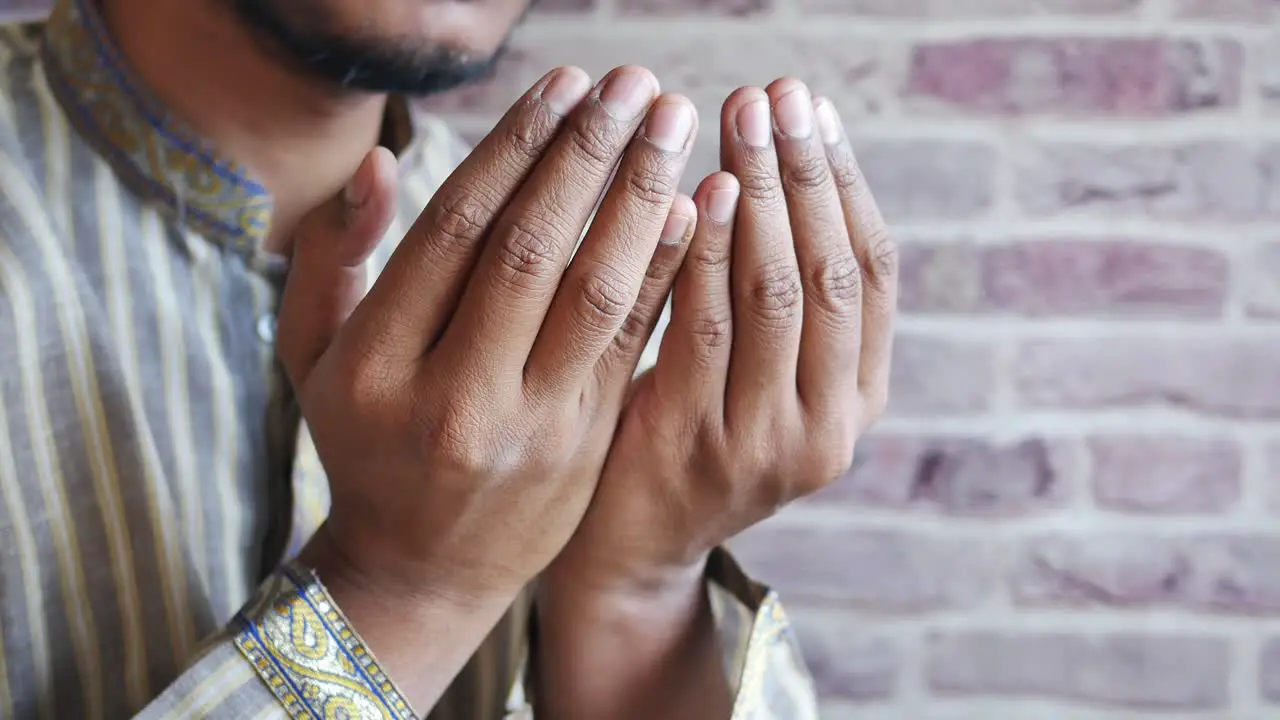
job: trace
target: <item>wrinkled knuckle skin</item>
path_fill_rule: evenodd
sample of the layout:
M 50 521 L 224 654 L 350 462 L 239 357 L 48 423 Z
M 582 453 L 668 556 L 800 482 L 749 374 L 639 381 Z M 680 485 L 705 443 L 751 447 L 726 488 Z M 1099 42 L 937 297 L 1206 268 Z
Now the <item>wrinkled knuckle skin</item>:
M 811 153 L 807 153 L 801 156 L 781 164 L 780 171 L 785 186 L 806 195 L 816 195 L 819 191 L 827 188 L 827 183 L 831 173 L 827 159 L 823 156 Z
M 842 318 L 852 315 L 860 310 L 860 300 L 862 288 L 862 273 L 859 265 L 851 253 L 822 260 L 811 270 L 806 294 L 815 305 L 831 316 Z
M 841 152 L 830 160 L 830 171 L 837 188 L 844 192 L 861 192 L 859 188 L 865 187 L 864 179 L 860 168 L 851 152 Z
M 483 201 L 463 192 L 453 191 L 443 196 L 440 202 L 436 205 L 431 229 L 439 233 L 452 244 L 470 245 L 479 239 L 484 233 L 493 212 Z
M 457 402 L 450 402 L 437 407 L 436 412 L 420 420 L 422 427 L 422 446 L 425 453 L 443 468 L 470 476 L 486 476 L 492 468 L 492 458 L 480 439 L 485 437 L 482 425 L 474 415 Z
M 502 280 L 513 287 L 527 289 L 536 284 L 539 279 L 549 276 L 558 265 L 560 243 L 558 233 L 550 223 L 534 214 L 527 213 L 509 224 L 496 250 Z
M 803 300 L 803 289 L 797 266 L 788 260 L 778 260 L 759 270 L 749 286 L 750 297 L 747 306 L 757 323 L 766 328 L 779 330 L 788 329 L 794 326 Z
M 891 239 L 887 227 L 878 227 L 869 239 L 869 253 L 867 270 L 873 281 L 881 285 L 891 282 L 898 274 L 899 260 L 899 250 L 897 244 Z
M 584 273 L 578 280 L 578 288 L 580 300 L 580 315 L 584 324 L 596 331 L 614 332 L 620 327 L 631 311 L 632 301 L 627 285 L 621 276 L 614 271 L 597 268 L 592 272 Z
M 720 357 L 729 346 L 732 339 L 732 327 L 731 320 L 727 312 L 705 311 L 690 319 L 687 330 L 689 334 L 695 361 L 703 364 L 707 364 Z
M 613 166 L 619 150 L 619 132 L 615 122 L 604 113 L 600 112 L 578 120 L 568 134 L 568 139 L 577 155 L 590 165 L 600 169 L 605 169 Z
M 780 179 L 770 172 L 762 167 L 752 167 L 739 175 L 740 192 L 743 198 L 760 207 L 771 208 L 780 206 L 783 202 L 783 195 Z
M 731 257 L 729 247 L 725 244 L 698 244 L 690 250 L 686 262 L 690 263 L 694 271 L 705 277 L 722 277 L 727 275 L 730 270 Z
M 505 152 L 515 156 L 526 162 L 536 161 L 540 157 L 553 134 L 554 124 L 548 121 L 539 110 L 539 104 L 533 103 L 528 106 L 507 126 L 501 143 Z
M 645 340 L 651 325 L 651 319 L 637 308 L 627 315 L 619 330 L 614 336 L 613 345 L 615 350 L 625 356 L 629 356 L 642 349 Z
M 677 182 L 671 170 L 665 163 L 657 162 L 636 163 L 626 174 L 627 190 L 631 197 L 656 210 L 665 211 L 675 195 Z

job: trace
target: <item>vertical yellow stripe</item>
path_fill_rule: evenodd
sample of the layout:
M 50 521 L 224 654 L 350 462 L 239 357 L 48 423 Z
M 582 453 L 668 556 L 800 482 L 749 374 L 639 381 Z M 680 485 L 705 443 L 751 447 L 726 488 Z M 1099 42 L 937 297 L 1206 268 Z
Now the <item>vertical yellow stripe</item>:
M 43 134 L 45 182 L 45 194 L 52 202 L 44 205 L 57 224 L 70 230 L 74 225 L 74 206 L 69 202 L 56 202 L 71 196 L 72 188 L 69 155 L 69 138 L 65 128 L 65 121 L 60 107 L 52 97 L 45 80 L 42 66 L 35 63 L 31 85 L 37 96 Z M 68 231 L 67 237 L 61 239 L 73 249 L 76 239 L 73 232 Z
M 143 214 L 141 243 L 144 248 L 150 273 L 154 282 L 156 317 L 159 333 L 165 403 L 177 478 L 170 478 L 178 496 L 182 536 L 191 550 L 192 561 L 206 592 L 208 587 L 208 560 L 201 508 L 201 488 L 198 460 L 191 420 L 187 351 L 183 330 L 186 320 L 182 313 L 183 302 L 177 292 L 170 265 L 169 242 L 160 219 L 151 208 L 145 208 Z
M 210 495 L 215 497 L 222 543 L 217 552 L 222 563 L 229 595 L 227 607 L 238 608 L 249 595 L 250 590 L 239 541 L 240 522 L 249 512 L 239 507 L 236 497 L 238 482 L 235 471 L 238 466 L 235 428 L 238 411 L 235 404 L 237 393 L 229 370 L 221 352 L 222 348 L 219 326 L 219 270 L 222 259 L 208 242 L 187 231 L 184 240 L 192 255 L 192 291 L 194 299 L 195 328 L 205 342 L 209 372 L 209 397 L 213 418 L 213 456 L 221 461 L 213 464 L 214 475 Z M 240 319 L 249 329 L 257 319 L 252 317 Z
M 58 563 L 63 596 L 77 670 L 82 680 L 86 706 L 94 717 L 102 717 L 102 684 L 97 671 L 102 665 L 83 568 L 76 550 L 78 546 L 74 520 L 67 502 L 58 461 L 58 452 L 53 443 L 54 434 L 44 393 L 40 356 L 35 342 L 18 343 L 19 374 L 23 388 L 23 400 L 32 446 L 32 454 Z M 9 298 L 19 337 L 40 338 L 31 292 L 17 259 L 6 245 L 0 245 L 0 285 Z M 0 149 L 0 187 L 11 190 L 27 181 L 15 173 L 12 159 Z M 10 201 L 16 208 L 27 199 L 19 197 Z
M 28 506 L 22 492 L 23 478 L 19 477 L 14 461 L 14 450 L 11 444 L 7 413 L 0 402 L 0 495 L 10 512 L 27 613 L 26 627 L 37 688 L 32 689 L 36 695 L 37 711 L 41 720 L 53 720 L 52 688 L 53 668 L 47 633 L 47 619 L 45 615 L 45 603 L 39 567 L 40 562 L 34 532 L 28 518 Z M 3 44 L 5 51 L 0 59 L 0 118 L 11 127 L 15 124 L 14 112 L 9 100 L 9 64 L 11 57 L 8 44 Z M 6 702 L 0 703 L 0 717 L 13 717 L 11 689 L 6 684 L 1 691 Z M 7 678 L 7 672 L 0 670 L 0 680 Z M 4 650 L 0 647 L 0 664 L 4 659 Z M 0 241 L 0 252 L 6 249 Z
M 198 483 L 195 474 L 185 367 L 186 352 L 181 330 L 181 319 L 171 316 L 177 302 L 165 250 L 168 242 L 161 217 L 154 208 L 144 207 L 140 219 L 140 242 L 144 249 L 155 286 L 154 306 L 161 350 L 162 372 L 167 414 L 171 424 L 170 431 L 174 438 L 173 450 L 180 477 L 173 478 L 182 522 L 186 519 L 185 504 L 194 499 Z M 182 663 L 189 657 L 198 638 L 185 601 L 186 575 L 180 551 L 182 544 L 175 540 L 165 546 L 171 556 L 167 565 L 174 573 L 164 580 L 174 614 L 172 630 L 176 659 Z M 193 530 L 184 526 L 179 532 L 172 524 L 167 526 L 174 534 L 186 538 Z M 197 554 L 196 563 L 204 558 Z
M 131 412 L 135 419 L 145 423 L 145 412 L 141 398 L 141 382 L 132 317 L 132 303 L 128 265 L 125 256 L 121 203 L 118 186 L 109 166 L 95 157 L 93 173 L 94 195 L 96 201 L 98 240 L 103 273 L 106 311 L 121 369 L 125 377 Z M 145 631 L 142 625 L 138 600 L 142 590 L 131 582 L 132 591 L 128 597 L 121 595 L 124 616 L 122 625 L 125 680 L 129 707 L 144 708 L 150 695 L 147 671 Z M 151 496 L 156 486 L 151 464 L 146 461 L 146 453 L 138 448 L 145 477 L 134 479 L 147 494 L 149 507 L 155 504 Z M 118 583 L 126 585 L 126 578 L 120 576 Z M 140 438 L 150 433 L 139 433 Z
M 49 650 L 45 633 L 44 603 L 35 538 L 28 516 L 28 508 L 22 495 L 21 480 L 14 462 L 14 450 L 10 441 L 8 421 L 4 404 L 0 400 L 0 497 L 7 508 L 15 538 L 15 549 L 20 571 L 27 613 L 25 627 L 30 645 L 30 650 L 37 687 L 29 689 L 36 694 L 40 717 L 46 720 L 52 720 L 50 679 L 52 675 Z M 14 717 L 12 692 L 8 684 L 3 638 L 0 634 L 0 717 Z

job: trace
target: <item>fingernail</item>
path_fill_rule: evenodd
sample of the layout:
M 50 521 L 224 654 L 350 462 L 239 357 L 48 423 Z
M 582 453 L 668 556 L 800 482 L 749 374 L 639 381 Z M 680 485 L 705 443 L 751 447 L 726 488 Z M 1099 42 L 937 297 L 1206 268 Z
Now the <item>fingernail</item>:
M 660 242 L 665 245 L 677 246 L 683 243 L 685 237 L 690 224 L 690 218 L 681 215 L 669 214 L 660 237 Z
M 616 72 L 608 78 L 601 92 L 600 98 L 603 105 L 610 114 L 619 119 L 627 119 L 635 117 L 648 105 L 656 93 L 656 84 L 649 73 L 638 69 L 630 68 Z
M 813 110 L 811 97 L 807 89 L 802 86 L 785 93 L 777 102 L 775 108 L 775 117 L 779 130 L 782 134 L 795 139 L 805 139 L 811 135 L 813 123 Z
M 656 107 L 647 120 L 645 133 L 647 138 L 661 149 L 671 152 L 677 152 L 684 149 L 693 130 L 694 120 L 693 108 L 685 101 L 680 99 L 662 103 Z
M 737 114 L 737 122 L 739 135 L 748 144 L 757 148 L 768 148 L 771 133 L 770 122 L 770 113 L 767 101 L 762 99 L 750 102 L 740 108 Z
M 558 69 L 541 93 L 541 99 L 555 114 L 563 116 L 570 112 L 580 102 L 590 89 L 591 85 L 590 80 L 586 73 L 577 67 L 567 67 Z
M 709 193 L 706 212 L 709 218 L 718 224 L 726 224 L 733 219 L 739 192 L 736 187 L 715 190 Z
M 837 112 L 832 103 L 824 97 L 818 104 L 816 111 L 817 122 L 820 135 L 824 144 L 834 145 L 840 142 L 842 135 L 841 123 Z
M 367 156 L 343 190 L 343 200 L 349 210 L 355 210 L 364 206 L 368 201 L 371 191 L 371 158 Z

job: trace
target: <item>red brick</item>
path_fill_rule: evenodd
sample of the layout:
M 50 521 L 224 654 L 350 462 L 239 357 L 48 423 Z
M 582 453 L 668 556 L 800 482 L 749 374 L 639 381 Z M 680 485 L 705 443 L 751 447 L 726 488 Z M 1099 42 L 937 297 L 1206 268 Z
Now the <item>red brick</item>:
M 1181 17 L 1218 20 L 1263 21 L 1276 17 L 1280 6 L 1275 0 L 1177 0 L 1175 7 L 1176 14 Z
M 957 0 L 798 0 L 802 9 L 817 13 L 840 13 L 864 16 L 947 19 L 960 18 L 983 18 L 1002 19 L 1030 15 L 1052 14 L 1066 16 L 1129 15 L 1142 5 L 1143 0 L 965 0 L 961 2 Z
M 982 341 L 934 339 L 913 334 L 904 334 L 895 338 L 889 412 L 891 416 L 912 417 L 919 416 L 930 417 L 978 414 L 988 409 L 996 378 L 994 344 Z
M 1280 579 L 1274 571 L 1280 561 L 1280 535 L 1174 535 L 1162 537 L 1144 537 L 1126 533 L 1092 534 L 1085 536 L 1057 536 L 1037 538 L 1024 547 L 1011 572 L 1011 588 L 1018 603 L 1027 606 L 1175 607 L 1205 613 L 1274 617 L 1280 614 Z
M 1034 438 L 1003 444 L 977 438 L 933 437 L 873 434 L 859 442 L 851 473 L 814 497 L 810 502 L 832 504 L 847 503 L 887 507 L 931 509 L 959 516 L 1014 516 L 1057 507 L 1070 497 L 1070 476 L 1075 471 L 1069 442 Z
M 538 0 L 533 6 L 534 12 L 539 15 L 555 15 L 589 13 L 595 10 L 598 6 L 597 0 Z
M 1280 337 L 1187 336 L 1176 336 L 1133 337 L 1101 335 L 1085 339 L 1028 341 L 1022 345 L 1015 366 L 1015 389 L 1023 407 L 1085 409 L 1164 407 L 1230 418 L 1280 418 L 1280 361 Z
M 1221 511 L 1238 504 L 1242 490 L 1242 463 L 1239 446 L 1229 440 L 1163 436 L 1120 435 L 1092 438 L 1089 443 L 1093 468 L 1093 490 L 1098 504 L 1109 509 L 1150 513 L 1199 513 Z
M 975 112 L 1003 114 L 1046 113 L 1080 115 L 1148 116 L 1211 107 L 1231 107 L 1239 103 L 1242 51 L 1238 44 L 1225 41 L 1205 42 L 1151 38 L 1040 38 L 1032 39 L 982 39 L 923 44 L 915 48 L 907 96 L 938 102 L 946 106 Z
M 901 309 L 914 313 L 979 313 L 1002 312 L 1033 316 L 1215 317 L 1222 314 L 1230 288 L 1230 261 L 1217 250 L 1171 245 L 1154 241 L 1094 240 L 1035 240 L 981 245 L 965 242 L 929 243 L 903 243 L 901 251 Z
M 773 5 L 773 0 L 617 0 L 618 12 L 624 16 L 656 16 L 661 17 L 699 15 L 741 17 L 755 15 L 769 11 Z
M 1018 634 L 996 631 L 970 631 L 935 634 L 928 645 L 928 683 L 935 692 L 948 695 L 1003 695 L 1068 699 L 1135 710 L 1186 709 L 1220 709 L 1227 708 L 1231 667 L 1229 643 L 1222 638 L 1187 635 L 1119 634 L 1091 637 L 1061 633 Z
M 1024 149 L 1017 159 L 1016 195 L 1023 208 L 1034 216 L 1050 216 L 1070 213 L 1106 217 L 1148 217 L 1182 220 L 1252 221 L 1280 218 L 1280 145 L 1260 145 L 1217 140 L 1178 145 L 1161 145 L 1129 142 L 1106 145 L 1063 143 Z
M 765 525 L 751 530 L 734 539 L 731 545 L 751 573 L 783 591 L 794 603 L 821 602 L 847 609 L 864 609 L 892 612 L 920 612 L 939 608 L 969 606 L 991 592 L 995 578 L 993 549 L 975 542 L 901 532 L 845 528 Z
M 899 679 L 902 654 L 890 640 L 875 635 L 865 622 L 847 613 L 817 611 L 804 608 L 792 608 L 790 614 L 809 668 L 815 679 L 820 696 L 827 700 L 833 699 L 863 701 L 887 699 L 894 694 Z

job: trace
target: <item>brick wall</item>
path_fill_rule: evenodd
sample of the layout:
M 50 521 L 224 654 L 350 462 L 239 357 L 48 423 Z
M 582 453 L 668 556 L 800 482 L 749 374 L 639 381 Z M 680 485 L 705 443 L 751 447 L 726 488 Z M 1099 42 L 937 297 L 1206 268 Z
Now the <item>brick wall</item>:
M 738 543 L 750 567 L 785 592 L 826 699 L 826 718 L 845 720 L 1106 720 L 1154 718 L 1258 720 L 1280 717 L 1280 291 L 1280 0 L 542 0 L 496 82 L 438 103 L 468 134 L 480 134 L 519 90 L 555 63 L 577 63 L 597 74 L 630 61 L 654 68 L 667 88 L 690 93 L 708 119 L 731 88 L 793 73 L 836 99 L 856 139 L 864 167 L 903 247 L 903 309 L 891 416 L 859 447 L 860 471 Z M 689 185 L 712 166 L 714 122 L 704 120 L 703 146 Z
M 666 88 L 689 93 L 704 115 L 700 160 L 689 186 L 712 167 L 718 104 L 732 88 L 794 73 L 836 100 L 851 128 L 867 174 L 903 248 L 902 318 L 890 417 L 860 447 L 861 469 L 824 495 L 742 539 L 738 545 L 750 567 L 781 589 L 799 625 L 833 720 L 1090 720 L 1190 718 L 1255 720 L 1280 717 L 1280 301 L 1280 39 L 1277 0 L 544 0 L 495 84 L 441 104 L 466 129 L 481 133 L 518 91 L 555 63 L 578 63 L 596 74 L 631 61 L 655 69 Z

